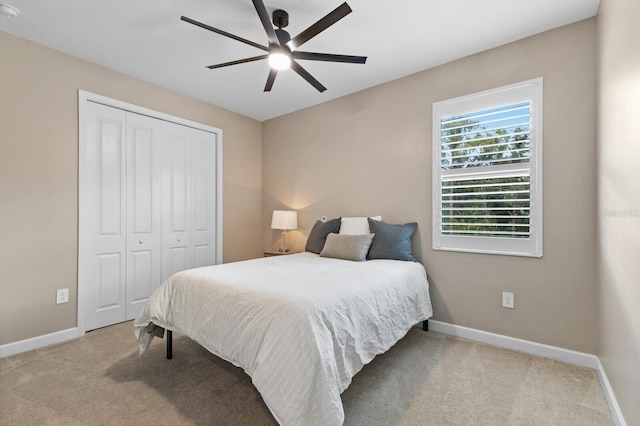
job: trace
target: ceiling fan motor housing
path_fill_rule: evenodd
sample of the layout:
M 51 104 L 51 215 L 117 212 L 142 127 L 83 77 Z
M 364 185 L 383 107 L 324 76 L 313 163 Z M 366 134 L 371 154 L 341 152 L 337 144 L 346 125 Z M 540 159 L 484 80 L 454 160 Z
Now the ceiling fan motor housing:
M 280 28 L 276 28 L 275 31 L 276 35 L 281 46 L 283 46 L 291 40 L 291 38 L 290 34 L 286 31 Z

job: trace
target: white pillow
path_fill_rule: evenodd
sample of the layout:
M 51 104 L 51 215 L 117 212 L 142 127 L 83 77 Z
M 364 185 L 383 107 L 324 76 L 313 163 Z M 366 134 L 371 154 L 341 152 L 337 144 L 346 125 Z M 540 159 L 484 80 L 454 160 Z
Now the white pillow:
M 356 235 L 369 234 L 370 232 L 367 217 L 342 217 L 340 229 L 339 234 L 352 235 Z M 381 221 L 383 217 L 379 216 L 369 217 L 374 220 Z

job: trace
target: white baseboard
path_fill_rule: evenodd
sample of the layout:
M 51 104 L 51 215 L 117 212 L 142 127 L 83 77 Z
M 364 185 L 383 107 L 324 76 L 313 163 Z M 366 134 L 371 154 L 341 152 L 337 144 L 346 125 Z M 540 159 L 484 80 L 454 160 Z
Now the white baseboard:
M 600 380 L 601 388 L 605 397 L 615 425 L 618 426 L 628 426 L 623 416 L 622 412 L 618 403 L 603 366 L 598 358 L 597 363 L 597 372 Z
M 56 332 L 24 340 L 3 345 L 0 345 L 0 358 L 3 358 L 58 343 L 78 337 L 82 336 L 84 333 L 80 332 L 78 328 L 74 327 L 69 329 Z
M 593 355 L 561 348 L 525 340 L 474 329 L 433 320 L 429 320 L 429 329 L 450 335 L 464 338 L 508 349 L 545 357 L 588 368 L 597 369 L 597 357 Z
M 600 380 L 600 384 L 614 422 L 615 426 L 627 426 L 604 369 L 598 357 L 594 355 L 520 339 L 438 321 L 428 320 L 429 330 L 484 343 L 499 347 L 539 356 L 550 358 L 571 364 L 596 370 Z

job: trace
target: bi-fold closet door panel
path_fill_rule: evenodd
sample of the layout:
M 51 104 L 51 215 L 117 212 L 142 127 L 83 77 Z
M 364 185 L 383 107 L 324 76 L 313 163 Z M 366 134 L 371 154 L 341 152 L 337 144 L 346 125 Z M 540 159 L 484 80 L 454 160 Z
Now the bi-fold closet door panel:
M 127 113 L 127 197 L 126 201 L 127 219 L 126 270 L 126 311 L 125 320 L 130 320 L 139 315 L 149 297 L 161 284 L 161 254 L 162 230 L 161 226 L 162 154 L 162 135 L 164 131 L 164 122 L 153 118 L 132 113 Z
M 78 279 L 87 284 L 83 287 L 85 303 L 85 328 L 88 330 L 123 321 L 126 314 L 126 257 L 127 235 L 126 196 L 127 171 L 126 166 L 126 113 L 121 110 L 88 102 L 86 108 L 87 117 L 85 125 L 86 132 L 83 163 L 87 190 L 80 195 L 85 198 L 81 204 L 87 208 L 81 213 L 84 226 L 79 256 L 82 263 L 82 272 Z
M 191 238 L 191 256 L 192 260 L 191 267 L 200 267 L 215 264 L 216 254 L 215 242 L 216 210 L 216 168 L 211 166 L 216 163 L 216 135 L 211 133 L 196 129 L 191 129 L 191 164 L 192 190 L 191 215 L 192 219 Z
M 191 243 L 190 232 L 191 226 L 190 213 L 192 180 L 190 174 L 191 152 L 190 133 L 189 128 L 177 125 L 169 126 L 163 136 L 163 198 L 164 202 L 162 212 L 163 217 L 162 252 L 162 277 L 163 281 L 176 272 L 187 269 L 191 266 Z
M 81 203 L 81 240 L 79 260 L 83 263 L 79 277 L 84 292 L 85 329 L 89 330 L 132 319 L 139 315 L 149 297 L 171 274 L 188 268 L 215 264 L 216 194 L 216 134 L 87 101 L 85 117 L 86 132 L 83 163 L 86 179 L 81 196 L 88 198 Z

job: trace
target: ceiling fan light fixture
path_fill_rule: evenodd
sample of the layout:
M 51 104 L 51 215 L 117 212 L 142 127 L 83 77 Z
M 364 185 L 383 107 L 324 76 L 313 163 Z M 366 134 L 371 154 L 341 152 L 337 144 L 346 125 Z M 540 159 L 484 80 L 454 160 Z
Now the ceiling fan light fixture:
M 291 64 L 291 57 L 285 53 L 280 51 L 270 53 L 268 58 L 269 64 L 271 68 L 280 71 L 285 70 L 290 68 Z

